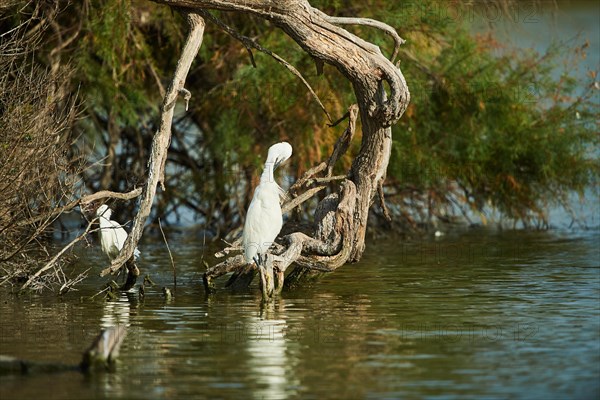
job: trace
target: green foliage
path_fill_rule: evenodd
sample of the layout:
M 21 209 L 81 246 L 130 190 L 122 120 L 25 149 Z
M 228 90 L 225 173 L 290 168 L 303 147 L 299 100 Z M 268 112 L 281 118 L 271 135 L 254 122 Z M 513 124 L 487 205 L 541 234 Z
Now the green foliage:
M 83 14 L 86 18 L 83 22 L 83 37 L 75 52 L 75 56 L 78 66 L 78 77 L 81 81 L 86 98 L 86 104 L 92 111 L 100 114 L 109 115 L 117 120 L 117 124 L 134 125 L 138 123 L 140 113 L 149 107 L 155 107 L 159 98 L 158 93 L 150 94 L 151 85 L 146 72 L 145 62 L 151 55 L 151 51 L 142 34 L 133 25 L 130 11 L 132 6 L 130 1 L 116 0 L 106 0 L 97 2 L 91 2 L 88 10 Z
M 581 193 L 598 178 L 597 154 L 588 151 L 599 144 L 596 131 L 597 105 L 592 102 L 593 90 L 590 82 L 581 82 L 570 76 L 554 77 L 555 63 L 568 49 L 563 45 L 552 46 L 546 54 L 539 55 L 532 51 L 510 50 L 499 56 L 491 55 L 498 45 L 490 36 L 473 38 L 467 30 L 438 20 L 436 24 L 424 24 L 421 29 L 407 34 L 408 42 L 401 54 L 408 55 L 411 62 L 402 64 L 412 95 L 411 105 L 398 125 L 394 127 L 394 151 L 390 167 L 390 176 L 399 193 L 408 188 L 415 188 L 433 202 L 433 210 L 441 211 L 451 202 L 480 213 L 496 209 L 506 217 L 528 224 L 534 220 L 545 222 L 548 203 L 564 202 L 571 190 Z M 581 87 L 589 87 L 584 95 L 577 94 Z
M 581 193 L 598 179 L 597 148 L 597 107 L 590 84 L 566 75 L 556 77 L 556 63 L 567 48 L 556 45 L 545 54 L 505 49 L 491 35 L 473 36 L 461 19 L 443 18 L 439 2 L 318 0 L 310 4 L 332 15 L 373 18 L 394 26 L 407 41 L 398 57 L 412 95 L 411 105 L 393 131 L 394 144 L 386 188 L 393 210 L 410 221 L 426 212 L 440 218 L 459 211 L 484 214 L 497 208 L 505 217 L 528 222 L 545 219 L 545 205 L 564 201 L 572 190 Z M 298 78 L 270 56 L 254 51 L 255 69 L 243 45 L 208 23 L 202 47 L 186 83 L 193 96 L 187 113 L 178 110 L 168 167 L 169 190 L 159 198 L 160 213 L 175 212 L 180 205 L 191 208 L 206 222 L 233 226 L 247 205 L 269 145 L 280 140 L 291 141 L 295 151 L 288 173 L 294 177 L 327 158 L 343 127 L 328 128 L 328 119 Z M 161 104 L 160 86 L 169 82 L 186 35 L 183 20 L 168 7 L 141 0 L 104 0 L 68 3 L 56 19 L 65 36 L 80 29 L 76 40 L 60 48 L 61 57 L 73 59 L 76 67 L 71 90 L 78 93 L 86 110 L 79 124 L 83 138 L 102 136 L 102 144 L 82 148 L 98 160 L 114 152 L 114 160 L 85 177 L 89 187 L 123 190 L 144 179 L 146 161 Z M 318 76 L 312 59 L 278 29 L 263 21 L 247 15 L 213 12 L 226 23 L 286 59 L 302 73 L 334 119 L 338 119 L 356 99 L 347 80 L 333 68 L 325 65 L 324 74 Z M 363 26 L 343 26 L 350 31 L 380 46 L 386 56 L 393 52 L 393 41 L 379 30 Z M 346 173 L 360 144 L 360 132 L 348 154 L 338 164 L 338 173 Z M 41 64 L 57 45 L 53 36 L 47 36 L 46 54 L 38 56 Z M 4 19 L 4 24 L 18 25 L 19 20 Z M 586 52 L 584 47 L 573 49 L 580 57 Z

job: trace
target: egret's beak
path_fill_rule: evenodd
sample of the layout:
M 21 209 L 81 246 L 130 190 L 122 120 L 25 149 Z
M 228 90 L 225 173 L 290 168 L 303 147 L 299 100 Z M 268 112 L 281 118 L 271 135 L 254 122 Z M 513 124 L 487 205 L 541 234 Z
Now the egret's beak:
M 274 165 L 274 169 L 277 169 L 282 162 L 280 159 L 276 159 Z

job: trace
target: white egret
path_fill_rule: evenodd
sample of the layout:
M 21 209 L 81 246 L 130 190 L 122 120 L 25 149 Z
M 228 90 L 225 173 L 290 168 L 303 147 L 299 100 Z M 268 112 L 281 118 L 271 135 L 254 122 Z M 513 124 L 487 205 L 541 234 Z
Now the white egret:
M 110 208 L 104 204 L 103 204 L 97 209 L 96 214 L 99 218 L 100 229 L 99 232 L 102 250 L 108 256 L 111 261 L 115 259 L 119 254 L 128 235 L 127 233 L 119 223 L 110 219 L 112 212 Z M 134 259 L 136 260 L 140 257 L 140 251 L 136 248 L 134 252 Z
M 243 234 L 243 243 L 245 260 L 248 264 L 254 261 L 259 267 L 265 260 L 267 251 L 281 230 L 283 222 L 279 198 L 283 191 L 274 180 L 274 170 L 292 155 L 292 146 L 286 142 L 281 142 L 273 145 L 269 149 L 267 158 L 259 183 L 254 192 L 253 198 L 247 212 Z

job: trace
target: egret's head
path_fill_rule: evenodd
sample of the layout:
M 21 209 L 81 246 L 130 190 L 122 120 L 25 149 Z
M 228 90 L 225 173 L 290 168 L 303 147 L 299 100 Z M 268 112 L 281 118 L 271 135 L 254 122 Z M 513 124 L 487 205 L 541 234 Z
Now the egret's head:
M 274 169 L 276 168 L 292 156 L 292 147 L 289 143 L 285 142 L 281 142 L 275 144 L 270 147 L 268 152 L 267 163 L 273 163 Z
M 103 204 L 99 206 L 96 212 L 97 217 L 98 216 L 102 216 L 108 219 L 110 219 L 111 214 L 112 212 L 108 206 L 104 204 Z

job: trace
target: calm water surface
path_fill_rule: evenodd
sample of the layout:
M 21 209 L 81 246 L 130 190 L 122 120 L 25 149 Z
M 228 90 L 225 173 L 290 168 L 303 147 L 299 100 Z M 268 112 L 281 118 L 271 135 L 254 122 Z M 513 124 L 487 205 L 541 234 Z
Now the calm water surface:
M 100 328 L 122 322 L 130 326 L 116 373 L 87 377 L 74 373 L 24 377 L 0 376 L 0 399 L 70 399 L 93 398 L 154 399 L 209 398 L 451 398 L 596 399 L 600 392 L 600 262 L 598 230 L 564 236 L 557 232 L 492 232 L 476 229 L 466 233 L 406 242 L 388 239 L 371 242 L 360 264 L 346 266 L 311 287 L 286 293 L 271 305 L 261 308 L 258 288 L 236 294 L 223 291 L 207 297 L 200 283 L 201 241 L 189 234 L 170 238 L 179 271 L 176 297 L 167 302 L 158 289 L 147 289 L 144 302 L 132 294 L 113 301 L 88 300 L 104 282 L 97 277 L 62 299 L 46 295 L 17 298 L 3 291 L 0 295 L 0 353 L 27 359 L 78 363 L 80 355 Z M 170 266 L 163 244 L 145 244 L 142 268 L 161 286 L 171 284 Z M 88 250 L 87 261 L 97 271 L 105 264 L 97 249 Z

